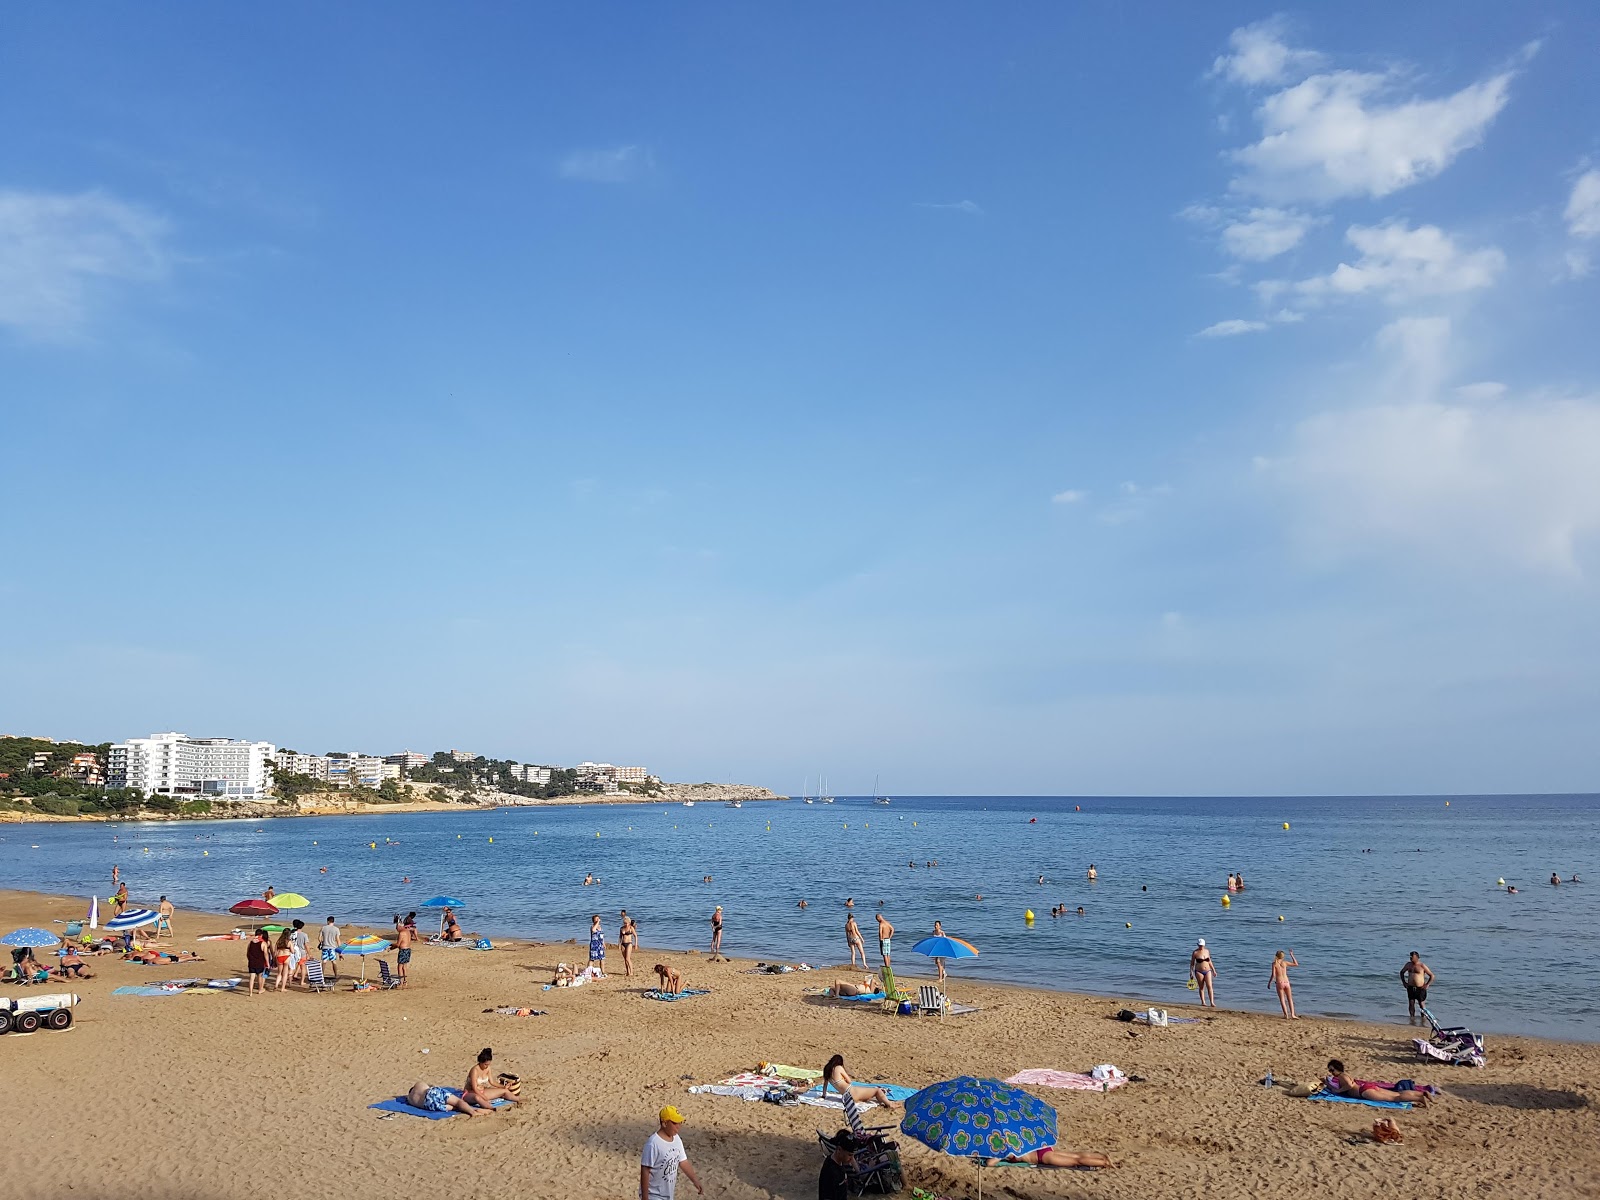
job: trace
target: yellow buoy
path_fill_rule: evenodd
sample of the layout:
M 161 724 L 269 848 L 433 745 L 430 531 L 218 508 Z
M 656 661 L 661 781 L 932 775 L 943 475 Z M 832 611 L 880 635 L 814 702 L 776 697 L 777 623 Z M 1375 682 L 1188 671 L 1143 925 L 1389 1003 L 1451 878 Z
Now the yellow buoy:
M 203 851 L 203 856 L 209 856 L 209 851 L 207 850 L 208 851 Z
M 1281 825 L 1284 830 L 1288 830 L 1291 828 L 1289 822 L 1285 822 Z
M 370 844 L 369 842 L 369 848 L 375 849 L 375 842 L 371 842 Z
M 1503 877 L 1497 879 L 1497 886 L 1505 887 L 1505 881 Z
M 1444 803 L 1446 807 L 1450 806 L 1450 801 L 1446 800 Z
M 1125 928 L 1131 929 L 1131 922 L 1125 922 Z
M 1035 919 L 1035 914 L 1031 909 L 1025 910 L 1025 921 L 1032 923 Z
M 1227 907 L 1231 906 L 1231 899 L 1225 895 L 1221 897 L 1221 902 L 1222 906 Z
M 493 843 L 494 839 L 491 835 L 488 839 L 488 843 Z
M 1279 922 L 1283 922 L 1285 920 L 1284 916 L 1280 914 L 1277 918 Z

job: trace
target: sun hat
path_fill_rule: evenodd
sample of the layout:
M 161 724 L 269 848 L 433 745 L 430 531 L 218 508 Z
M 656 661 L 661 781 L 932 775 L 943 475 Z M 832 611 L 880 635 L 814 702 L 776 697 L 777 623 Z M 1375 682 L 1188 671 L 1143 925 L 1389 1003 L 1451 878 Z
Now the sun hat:
M 669 1105 L 662 1108 L 659 1113 L 659 1118 L 662 1122 L 679 1123 L 683 1123 L 685 1119 L 675 1106 Z
M 1198 938 L 1197 941 L 1197 947 L 1204 947 L 1206 944 L 1204 938 Z

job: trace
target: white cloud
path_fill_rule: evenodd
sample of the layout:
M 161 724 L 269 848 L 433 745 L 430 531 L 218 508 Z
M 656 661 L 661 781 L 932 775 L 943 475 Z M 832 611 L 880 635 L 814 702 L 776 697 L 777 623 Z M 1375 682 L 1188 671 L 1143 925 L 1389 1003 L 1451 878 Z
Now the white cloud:
M 1453 239 L 1436 226 L 1409 227 L 1400 220 L 1376 226 L 1351 226 L 1345 238 L 1361 254 L 1354 264 L 1342 263 L 1331 273 L 1293 283 L 1293 291 L 1309 299 L 1374 294 L 1391 301 L 1427 296 L 1446 295 L 1483 288 L 1492 284 L 1506 263 L 1504 253 L 1493 247 L 1470 251 L 1459 248 Z M 1269 281 L 1260 288 L 1262 296 L 1270 298 L 1283 290 L 1282 281 Z
M 152 281 L 165 277 L 173 259 L 167 246 L 168 224 L 160 217 L 98 191 L 70 194 L 0 189 L 0 324 L 39 339 L 69 338 L 81 330 L 105 285 L 114 281 Z
M 561 178 L 580 181 L 604 183 L 627 183 L 638 179 L 654 168 L 654 157 L 648 149 L 636 144 L 628 144 L 609 149 L 575 150 L 564 157 L 558 165 L 557 172 Z
M 1298 200 L 1324 202 L 1347 196 L 1381 197 L 1439 174 L 1462 152 L 1480 143 L 1488 126 L 1508 101 L 1511 72 L 1503 72 L 1439 99 L 1398 98 L 1399 74 L 1340 71 L 1318 74 L 1268 96 L 1255 112 L 1263 134 L 1259 141 L 1232 153 L 1244 170 L 1233 182 L 1233 189 L 1279 202 Z
M 1264 261 L 1282 254 L 1297 246 L 1317 220 L 1297 211 L 1266 207 L 1250 209 L 1244 218 L 1233 221 L 1222 230 L 1222 241 L 1225 249 L 1234 257 L 1250 261 Z
M 1202 338 L 1216 338 L 1229 337 L 1267 330 L 1268 322 L 1258 320 L 1230 319 L 1217 322 L 1199 331 L 1195 336 Z
M 1492 401 L 1503 397 L 1508 389 L 1504 383 L 1493 381 L 1482 381 L 1455 387 L 1455 394 L 1469 402 Z
M 1600 237 L 1600 170 L 1589 170 L 1576 180 L 1564 212 L 1564 216 L 1570 235 L 1580 238 Z
M 1270 84 L 1280 82 L 1293 73 L 1315 69 L 1322 57 L 1314 51 L 1289 48 L 1285 42 L 1286 22 L 1280 15 L 1233 30 L 1229 40 L 1232 53 L 1215 58 L 1211 73 L 1245 85 Z
M 1053 504 L 1071 504 L 1080 502 L 1089 495 L 1085 490 L 1069 489 L 1054 494 L 1051 498 Z
M 919 202 L 918 207 L 936 210 L 941 210 L 957 212 L 966 215 L 982 215 L 984 211 L 980 205 L 970 199 L 964 199 L 956 202 Z
M 1171 486 L 1166 484 L 1150 485 L 1141 485 L 1131 481 L 1125 481 L 1118 486 L 1118 498 L 1096 514 L 1101 522 L 1112 525 L 1120 525 L 1143 518 L 1158 501 L 1172 492 Z
M 1468 568 L 1516 568 L 1565 574 L 1580 573 L 1584 547 L 1600 535 L 1600 397 L 1508 399 L 1481 388 L 1465 399 L 1442 399 L 1438 391 L 1448 337 L 1448 323 L 1438 320 L 1390 325 L 1379 341 L 1396 359 L 1386 402 L 1322 412 L 1299 424 L 1284 454 L 1258 463 L 1258 468 L 1293 500 L 1295 531 L 1305 549 L 1318 558 L 1339 559 L 1381 552 L 1443 560 Z

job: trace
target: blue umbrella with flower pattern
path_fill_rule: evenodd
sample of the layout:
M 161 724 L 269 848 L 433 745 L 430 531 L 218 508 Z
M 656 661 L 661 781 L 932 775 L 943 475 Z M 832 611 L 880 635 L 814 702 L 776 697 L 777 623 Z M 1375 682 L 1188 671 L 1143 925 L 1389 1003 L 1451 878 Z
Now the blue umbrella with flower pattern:
M 907 1100 L 901 1130 L 936 1150 L 954 1156 L 978 1159 L 980 1200 L 982 1161 L 987 1158 L 1005 1159 L 1057 1144 L 1057 1115 L 1054 1109 L 1026 1092 L 995 1080 L 963 1076 L 925 1087 Z

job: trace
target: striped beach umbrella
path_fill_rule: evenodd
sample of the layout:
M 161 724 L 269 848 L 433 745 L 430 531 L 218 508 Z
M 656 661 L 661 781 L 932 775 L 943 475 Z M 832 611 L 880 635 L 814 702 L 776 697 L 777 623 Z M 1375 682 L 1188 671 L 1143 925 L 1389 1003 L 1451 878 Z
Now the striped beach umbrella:
M 132 908 L 106 922 L 105 927 L 109 932 L 124 932 L 158 921 L 160 914 L 156 911 L 143 908 Z
M 40 948 L 58 945 L 61 940 L 50 931 L 36 927 L 24 927 L 15 930 L 0 939 L 0 944 L 13 947 L 25 947 Z
M 339 948 L 340 954 L 353 954 L 362 957 L 361 981 L 365 981 L 365 957 L 372 954 L 380 953 L 390 948 L 391 942 L 373 934 L 363 934 L 344 942 Z

